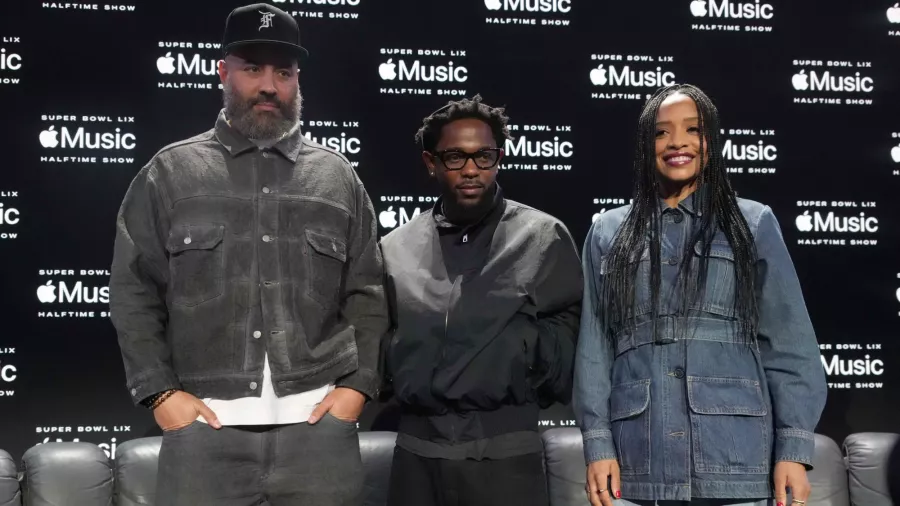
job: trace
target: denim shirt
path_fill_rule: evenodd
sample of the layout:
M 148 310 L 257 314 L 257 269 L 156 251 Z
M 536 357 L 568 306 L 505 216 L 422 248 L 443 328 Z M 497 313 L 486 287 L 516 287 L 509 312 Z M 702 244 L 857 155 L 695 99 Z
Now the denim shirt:
M 629 205 L 602 214 L 592 226 L 583 249 L 584 297 L 575 368 L 574 411 L 583 436 L 586 463 L 604 459 L 619 459 L 623 499 L 688 500 L 692 498 L 764 498 L 772 496 L 771 472 L 776 461 L 802 462 L 809 470 L 814 449 L 814 431 L 826 401 L 827 387 L 814 330 L 808 316 L 799 281 L 774 214 L 768 206 L 740 198 L 737 202 L 754 238 L 757 255 L 756 274 L 759 321 L 756 341 L 750 345 L 740 340 L 733 303 L 735 281 L 734 254 L 722 230 L 717 230 L 710 248 L 704 296 L 689 309 L 687 321 L 681 316 L 681 289 L 674 289 L 682 261 L 698 263 L 704 247 L 699 241 L 689 258 L 684 257 L 684 247 L 699 219 L 692 195 L 673 209 L 660 200 L 661 277 L 656 339 L 651 315 L 649 248 L 645 248 L 637 273 L 634 326 L 603 328 L 597 315 L 608 254 L 615 234 L 629 212 Z

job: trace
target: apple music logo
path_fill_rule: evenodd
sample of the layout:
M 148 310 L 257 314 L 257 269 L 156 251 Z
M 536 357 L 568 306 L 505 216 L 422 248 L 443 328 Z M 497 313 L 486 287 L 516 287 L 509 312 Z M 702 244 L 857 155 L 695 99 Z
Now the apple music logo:
M 571 12 L 571 0 L 484 0 L 484 4 L 490 15 L 485 18 L 486 24 L 497 25 L 540 26 L 547 27 L 569 27 L 572 21 L 567 17 Z M 542 16 L 537 18 L 532 16 Z M 550 17 L 554 15 L 558 17 Z
M 354 169 L 358 168 L 361 149 L 361 141 L 359 137 L 360 121 L 312 120 L 301 120 L 300 124 L 306 138 L 314 142 L 338 152 L 346 157 Z
M 108 279 L 111 272 L 107 269 L 41 269 L 38 275 L 48 279 L 37 287 L 36 296 L 39 303 L 43 306 L 53 305 L 53 311 L 38 311 L 38 318 L 78 318 L 109 317 L 108 309 L 104 311 L 84 310 L 72 310 L 68 307 L 58 307 L 75 305 L 82 306 L 97 304 L 109 304 L 109 298 Z M 97 278 L 106 278 L 101 284 L 96 283 Z
M 778 158 L 778 148 L 773 144 L 775 135 L 775 129 L 756 129 L 730 128 L 721 130 L 724 142 L 722 155 L 726 163 L 726 169 L 729 174 L 774 175 L 777 171 L 775 164 Z
M 872 72 L 872 61 L 862 61 L 793 60 L 793 65 L 800 68 L 791 76 L 791 84 L 797 93 L 792 102 L 796 104 L 855 105 L 871 105 L 875 102 L 869 96 L 874 90 L 874 79 L 866 75 Z M 810 92 L 819 92 L 820 96 L 809 97 Z M 845 98 L 846 94 L 853 94 L 853 98 Z M 812 66 L 815 70 L 808 70 Z
M 594 206 L 599 206 L 599 209 L 595 208 L 591 221 L 592 223 L 599 219 L 601 215 L 610 210 L 633 203 L 633 198 L 594 198 L 592 202 Z
M 887 9 L 886 13 L 888 22 L 893 25 L 900 25 L 900 3 L 896 3 Z M 900 26 L 892 28 L 893 29 L 889 30 L 888 35 L 894 37 L 900 37 Z
M 378 224 L 385 233 L 407 223 L 424 211 L 430 210 L 439 197 L 425 196 L 383 196 L 379 198 L 378 215 Z
M 603 54 L 592 54 L 591 59 L 594 66 L 589 72 L 589 78 L 592 85 L 604 91 L 593 91 L 590 98 L 605 100 L 646 100 L 651 95 L 647 92 L 659 87 L 675 84 L 675 73 L 666 69 L 675 61 L 673 56 L 633 55 Z M 640 91 L 633 88 L 645 88 Z
M 20 79 L 17 72 L 22 69 L 22 56 L 16 52 L 15 46 L 21 43 L 20 37 L 2 36 L 0 39 L 0 85 L 15 85 L 20 83 Z
M 163 78 L 157 83 L 157 88 L 164 89 L 189 90 L 223 90 L 218 74 L 218 63 L 221 53 L 221 43 L 215 42 L 194 42 L 160 41 L 157 46 L 166 52 L 156 59 L 156 69 Z M 177 50 L 191 50 L 186 52 Z
M 900 132 L 892 132 L 891 136 L 892 138 L 892 146 L 890 149 L 890 158 L 894 165 L 892 169 L 892 176 L 900 176 Z
M 573 167 L 570 160 L 574 154 L 572 125 L 517 125 L 513 124 L 508 127 L 513 138 L 507 140 L 504 147 L 505 158 L 500 168 L 504 170 L 521 171 L 571 171 Z
M 840 344 L 819 344 L 820 350 L 829 353 L 820 353 L 822 365 L 829 380 L 828 387 L 834 389 L 880 389 L 885 386 L 880 377 L 885 374 L 885 362 L 880 358 L 883 348 L 882 343 L 842 343 Z M 860 382 L 851 383 L 845 380 L 853 378 L 861 378 Z
M 20 212 L 15 206 L 15 201 L 19 196 L 19 191 L 14 191 L 4 190 L 0 192 L 0 240 L 13 240 L 18 238 L 18 234 L 13 231 L 20 222 Z
M 18 377 L 18 372 L 17 368 L 12 362 L 14 358 L 9 356 L 16 354 L 16 348 L 12 347 L 0 347 L 0 397 L 10 397 L 14 396 L 15 392 L 11 385 Z
M 135 158 L 126 156 L 128 151 L 136 149 L 136 135 L 130 132 L 135 123 L 135 116 L 102 115 L 46 114 L 41 116 L 41 121 L 47 123 L 36 138 L 45 152 L 53 152 L 52 155 L 41 155 L 40 160 L 44 163 L 127 164 L 134 164 Z M 105 156 L 95 156 L 96 151 L 107 152 Z
M 462 97 L 466 96 L 466 89 L 461 88 L 468 80 L 468 70 L 465 66 L 466 51 L 462 50 L 381 48 L 380 53 L 385 60 L 377 66 L 378 75 L 388 86 L 380 88 L 380 93 L 390 95 L 414 95 Z
M 39 426 L 35 427 L 35 434 L 44 435 L 43 440 L 35 444 L 38 445 L 55 442 L 69 441 L 74 442 L 83 442 L 95 444 L 111 459 L 115 458 L 116 450 L 122 436 L 129 436 L 132 432 L 132 427 L 128 425 L 119 425 L 97 424 L 96 425 L 56 426 Z M 74 434 L 78 435 L 72 438 Z
M 774 8 L 771 4 L 763 3 L 759 0 L 752 2 L 741 3 L 730 0 L 690 0 L 690 13 L 695 18 L 707 18 L 711 20 L 721 19 L 721 24 L 692 23 L 692 30 L 701 31 L 711 31 L 749 33 L 771 33 L 773 29 L 772 25 L 762 24 L 774 18 Z
M 802 237 L 798 239 L 798 245 L 813 246 L 878 246 L 878 240 L 872 236 L 879 231 L 879 219 L 872 214 L 877 208 L 876 202 L 872 201 L 857 202 L 853 201 L 798 201 L 797 206 L 804 209 L 794 220 L 795 227 L 802 235 L 813 234 L 821 234 L 814 238 Z M 810 211 L 810 208 L 822 208 L 824 209 Z M 848 240 L 845 236 L 851 236 Z
M 271 0 L 271 2 L 295 18 L 306 19 L 339 20 L 355 20 L 359 19 L 359 13 L 352 10 L 348 10 L 359 6 L 362 0 Z M 320 8 L 325 10 L 306 10 L 302 11 L 294 10 L 289 10 L 295 5 L 299 5 L 303 7 L 315 9 Z

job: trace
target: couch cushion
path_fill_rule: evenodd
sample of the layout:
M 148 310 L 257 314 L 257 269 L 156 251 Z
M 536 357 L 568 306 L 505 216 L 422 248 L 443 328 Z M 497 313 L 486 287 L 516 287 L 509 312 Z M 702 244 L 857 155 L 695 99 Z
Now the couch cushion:
M 587 502 L 585 491 L 586 477 L 586 468 L 584 460 L 582 435 L 578 428 L 556 428 L 543 431 L 542 438 L 544 446 L 545 470 L 548 482 L 548 491 L 552 506 L 584 506 Z
M 116 506 L 127 506 L 150 505 L 155 504 L 155 488 L 157 480 L 157 470 L 158 458 L 162 440 L 161 436 L 131 440 L 119 445 L 117 449 L 115 463 L 115 489 L 114 494 Z
M 814 469 L 807 474 L 812 489 L 808 501 L 809 505 L 822 506 L 849 506 L 849 493 L 846 464 L 840 448 L 835 441 L 826 436 L 815 434 L 815 451 L 812 462 Z
M 898 440 L 898 434 L 869 432 L 853 434 L 847 437 L 844 442 L 844 450 L 846 455 L 849 478 L 850 499 L 853 506 L 891 506 L 892 502 L 889 496 L 887 477 L 887 464 L 890 453 Z
M 17 468 L 15 462 L 9 454 L 0 449 L 0 506 L 21 506 L 21 497 L 17 475 Z
M 396 434 L 392 432 L 360 432 L 359 435 L 361 456 L 366 475 L 364 485 L 364 506 L 386 506 L 387 494 L 395 444 Z
M 50 442 L 38 445 L 27 450 L 23 457 L 24 472 L 23 493 L 23 505 L 28 506 L 108 506 L 112 505 L 113 473 L 112 467 L 105 453 L 97 445 L 81 442 Z

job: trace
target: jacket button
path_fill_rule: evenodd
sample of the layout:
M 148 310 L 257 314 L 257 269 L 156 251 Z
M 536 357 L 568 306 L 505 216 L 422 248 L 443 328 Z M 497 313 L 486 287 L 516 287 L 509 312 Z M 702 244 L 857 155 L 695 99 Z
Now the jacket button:
M 256 390 L 258 385 L 257 386 L 257 382 L 251 382 L 250 385 L 249 384 L 251 390 Z
M 263 193 L 268 194 L 270 193 L 270 189 L 267 187 L 263 187 L 262 190 Z
M 680 379 L 684 378 L 685 374 L 684 368 L 678 367 L 674 369 L 674 376 L 679 379 Z
M 192 240 L 190 237 L 186 237 L 184 240 L 184 244 L 191 244 Z
M 132 389 L 131 392 L 132 396 L 136 396 L 137 395 L 137 391 L 136 389 Z
M 264 235 L 262 238 L 263 241 L 269 243 L 267 242 L 271 242 L 272 238 L 268 235 Z
M 682 214 L 680 213 L 676 213 L 674 219 L 675 223 L 680 223 L 682 222 L 684 218 Z
M 261 332 L 257 330 L 253 332 L 253 337 L 257 339 L 259 339 L 261 336 L 262 335 Z
M 677 265 L 678 261 L 674 256 L 667 261 L 668 265 L 673 265 L 671 266 Z

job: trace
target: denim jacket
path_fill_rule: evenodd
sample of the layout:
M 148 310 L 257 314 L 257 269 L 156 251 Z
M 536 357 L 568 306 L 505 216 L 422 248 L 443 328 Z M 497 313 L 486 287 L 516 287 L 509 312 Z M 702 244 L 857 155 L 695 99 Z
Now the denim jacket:
M 359 178 L 342 155 L 306 139 L 297 127 L 271 148 L 261 149 L 231 127 L 221 111 L 214 129 L 161 149 L 133 179 L 118 214 L 110 290 L 112 321 L 117 330 L 129 391 L 134 403 L 168 388 L 180 388 L 194 395 L 225 400 L 260 395 L 266 354 L 270 363 L 275 394 L 280 397 L 335 383 L 375 397 L 380 381 L 378 362 L 380 339 L 387 330 L 389 319 L 383 289 L 383 265 L 376 234 L 374 208 Z
M 827 387 L 816 339 L 804 302 L 799 281 L 772 209 L 751 200 L 738 199 L 739 207 L 753 234 L 758 258 L 756 270 L 759 323 L 755 344 L 740 343 L 733 306 L 735 277 L 733 250 L 720 229 L 712 241 L 704 297 L 688 309 L 689 321 L 677 316 L 682 306 L 680 289 L 673 290 L 682 261 L 697 262 L 703 248 L 699 241 L 689 259 L 683 258 L 684 247 L 698 218 L 691 196 L 672 209 L 661 201 L 661 281 L 656 340 L 652 335 L 649 248 L 645 249 L 638 268 L 634 327 L 602 328 L 596 312 L 601 298 L 600 286 L 607 271 L 606 258 L 614 237 L 629 211 L 629 205 L 602 214 L 591 227 L 583 252 L 584 292 L 580 334 L 576 353 L 574 407 L 583 438 L 586 463 L 607 459 L 619 459 L 623 499 L 688 500 L 692 498 L 771 498 L 773 463 L 792 460 L 810 466 L 814 448 L 814 431 L 826 401 Z

